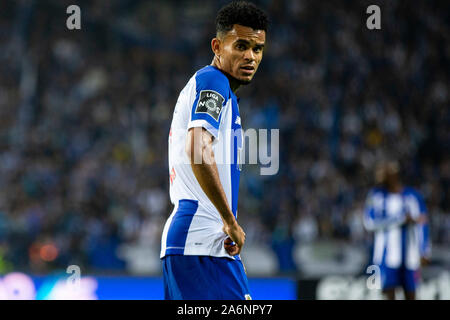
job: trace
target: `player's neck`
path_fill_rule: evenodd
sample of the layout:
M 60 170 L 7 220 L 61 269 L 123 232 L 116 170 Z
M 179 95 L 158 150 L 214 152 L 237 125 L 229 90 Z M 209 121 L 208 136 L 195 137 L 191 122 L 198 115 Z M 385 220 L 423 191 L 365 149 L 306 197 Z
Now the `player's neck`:
M 401 192 L 403 188 L 401 184 L 400 183 L 397 183 L 390 185 L 388 188 L 390 192 L 397 193 L 401 193 Z
M 234 92 L 232 93 L 236 93 L 237 89 L 241 86 L 241 83 L 236 79 L 223 70 L 218 62 L 217 61 L 215 56 L 212 61 L 211 65 L 215 67 L 219 70 L 228 78 L 231 90 Z

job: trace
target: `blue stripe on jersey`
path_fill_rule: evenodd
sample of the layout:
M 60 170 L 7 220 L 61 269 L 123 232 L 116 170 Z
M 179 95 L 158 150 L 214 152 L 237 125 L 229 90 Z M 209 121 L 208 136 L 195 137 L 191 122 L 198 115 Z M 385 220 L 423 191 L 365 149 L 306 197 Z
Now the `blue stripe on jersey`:
M 402 265 L 404 265 L 407 257 L 407 250 L 408 242 L 407 244 L 408 232 L 408 226 L 404 225 L 402 225 L 401 228 L 401 257 Z
M 193 104 L 191 107 L 191 120 L 205 120 L 212 126 L 216 129 L 219 129 L 219 126 L 223 112 L 221 112 L 217 121 L 213 117 L 207 113 L 195 113 L 199 98 L 201 90 L 212 90 L 217 92 L 225 99 L 223 105 L 224 107 L 229 99 L 229 93 L 230 91 L 228 78 L 220 71 L 216 68 L 212 66 L 206 66 L 197 72 L 195 77 L 196 83 L 196 96 Z
M 421 254 L 422 256 L 426 256 L 429 255 L 430 248 L 429 231 L 429 225 L 430 224 L 426 223 L 422 226 L 422 236 L 420 250 L 421 250 Z
M 198 201 L 194 200 L 183 199 L 179 201 L 179 205 L 170 225 L 167 236 L 166 245 L 166 254 L 184 254 L 184 250 L 189 228 L 193 218 L 197 210 L 198 206 Z
M 231 186 L 232 206 L 231 210 L 236 218 L 237 212 L 238 196 L 240 176 L 240 169 L 238 161 L 238 154 L 243 147 L 242 134 L 242 130 L 241 125 L 236 123 L 236 119 L 240 116 L 238 107 L 237 100 L 233 94 L 232 105 L 232 130 L 233 134 L 232 141 L 232 149 L 233 160 L 231 164 Z

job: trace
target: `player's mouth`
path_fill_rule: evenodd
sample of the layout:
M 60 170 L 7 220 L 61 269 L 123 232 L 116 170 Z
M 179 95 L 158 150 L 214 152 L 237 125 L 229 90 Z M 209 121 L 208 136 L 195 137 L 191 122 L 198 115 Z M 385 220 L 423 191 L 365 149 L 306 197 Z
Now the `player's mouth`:
M 252 75 L 255 71 L 255 67 L 251 65 L 243 65 L 245 66 L 241 66 L 240 69 L 243 73 L 250 75 Z

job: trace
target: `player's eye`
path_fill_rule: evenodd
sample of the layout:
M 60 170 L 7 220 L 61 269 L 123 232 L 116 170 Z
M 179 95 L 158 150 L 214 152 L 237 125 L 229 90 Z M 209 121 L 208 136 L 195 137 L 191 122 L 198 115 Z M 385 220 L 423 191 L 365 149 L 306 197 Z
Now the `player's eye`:
M 236 47 L 237 49 L 243 51 L 241 50 L 246 50 L 246 46 L 243 44 L 237 44 Z
M 252 50 L 254 50 L 254 52 L 258 53 L 262 51 L 262 47 L 256 47 Z

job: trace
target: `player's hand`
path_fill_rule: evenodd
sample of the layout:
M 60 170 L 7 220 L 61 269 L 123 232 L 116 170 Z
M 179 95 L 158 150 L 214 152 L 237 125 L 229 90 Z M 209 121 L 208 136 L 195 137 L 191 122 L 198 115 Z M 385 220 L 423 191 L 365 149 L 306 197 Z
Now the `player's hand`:
M 235 243 L 235 246 L 232 246 L 229 242 L 227 247 L 225 244 L 225 248 L 230 255 L 235 255 L 239 254 L 244 244 L 245 240 L 245 234 L 243 230 L 238 224 L 236 221 L 231 225 L 226 225 L 223 227 L 223 231 L 228 235 L 231 240 L 231 241 Z
M 426 216 L 421 214 L 417 218 L 413 218 L 408 212 L 406 215 L 405 223 L 408 224 L 424 224 L 427 222 L 427 218 Z
M 426 266 L 430 263 L 430 259 L 426 257 L 421 257 L 420 262 L 421 260 L 421 266 L 424 267 Z
M 228 254 L 232 256 L 233 256 L 239 253 L 239 248 L 236 244 L 236 243 L 231 240 L 229 237 L 225 239 L 224 243 L 224 247 Z
M 411 216 L 408 212 L 406 215 L 406 218 L 404 223 L 407 224 L 415 224 L 416 222 Z
M 422 214 L 416 219 L 416 223 L 421 224 L 426 224 L 427 222 L 427 216 Z

